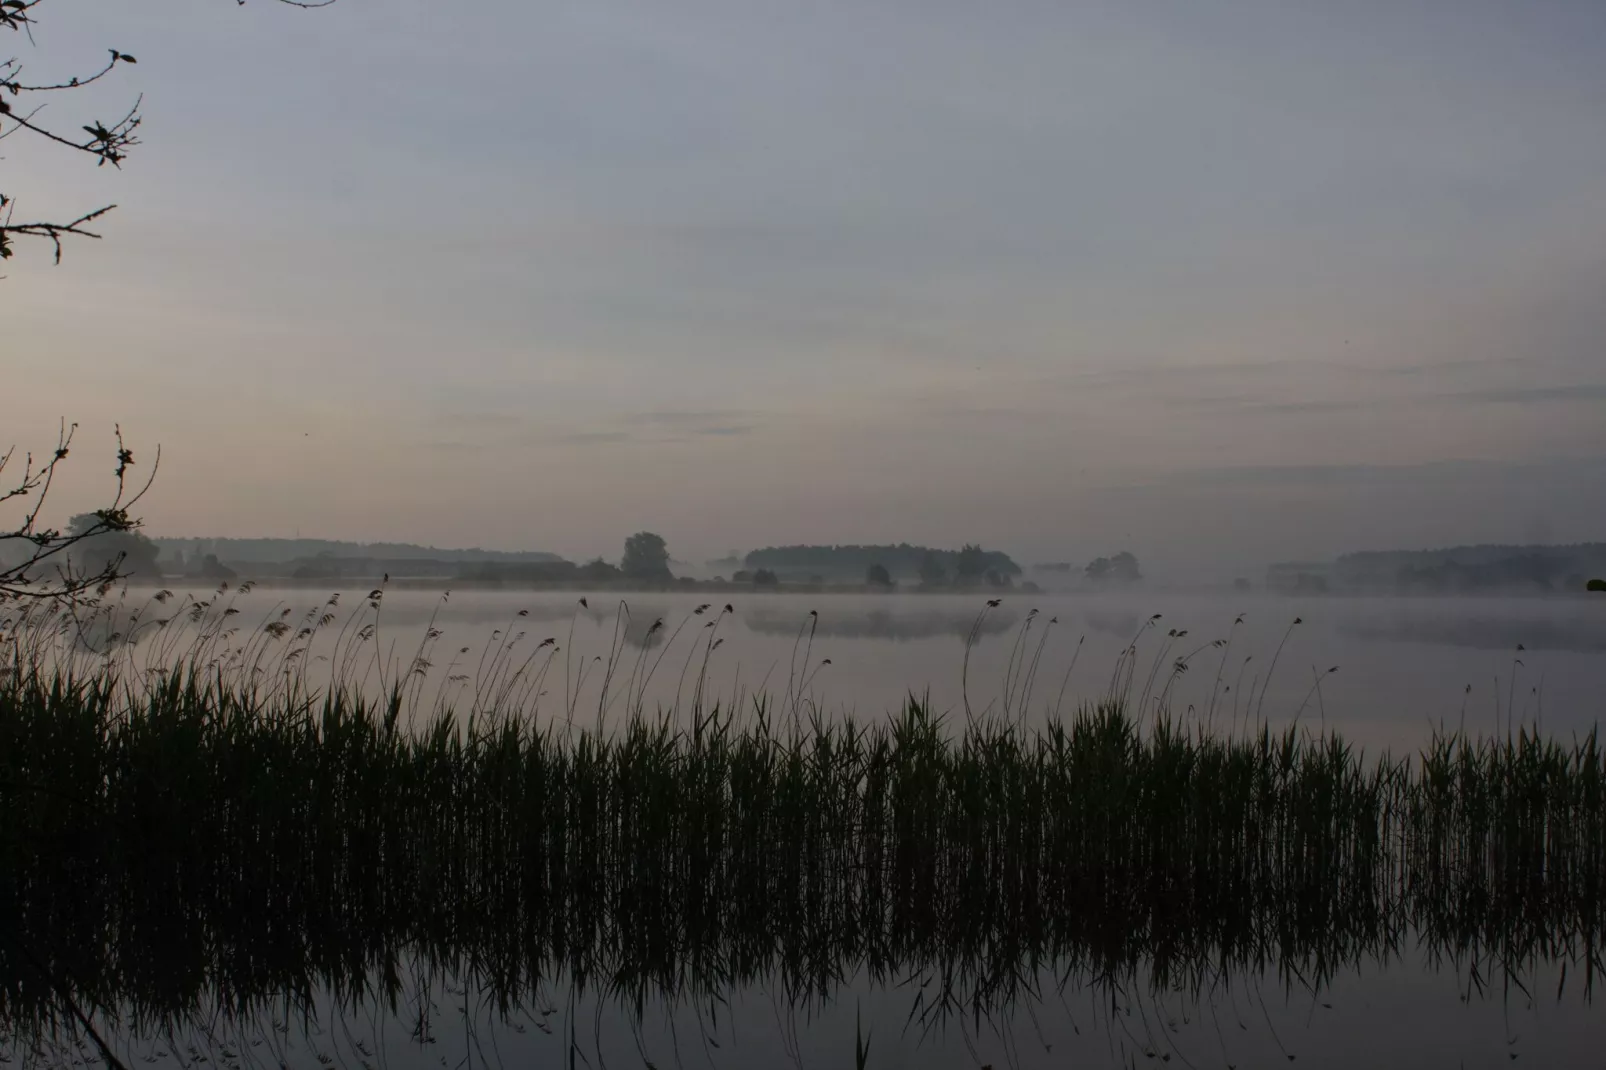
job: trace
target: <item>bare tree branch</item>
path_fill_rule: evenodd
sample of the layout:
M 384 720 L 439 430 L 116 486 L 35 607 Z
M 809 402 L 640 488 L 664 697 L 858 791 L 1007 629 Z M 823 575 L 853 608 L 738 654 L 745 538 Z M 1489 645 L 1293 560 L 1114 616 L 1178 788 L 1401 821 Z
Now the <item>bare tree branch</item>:
M 160 461 L 159 447 L 149 475 L 135 490 L 128 477 L 136 460 L 124 441 L 119 426 L 116 430 L 115 492 L 111 504 L 86 515 L 89 522 L 68 531 L 41 526 L 40 518 L 54 485 L 59 468 L 69 455 L 78 427 L 62 422 L 55 447 L 42 459 L 28 453 L 22 456 L 22 471 L 13 484 L 0 483 L 0 507 L 27 499 L 22 516 L 11 529 L 0 528 L 0 600 L 74 599 L 88 592 L 107 587 L 124 578 L 121 555 L 89 569 L 74 563 L 68 551 L 82 543 L 105 535 L 138 531 L 143 522 L 131 513 L 153 484 Z M 18 461 L 15 446 L 0 454 L 0 481 Z M 5 552 L 19 549 L 20 556 L 12 557 Z
M 0 60 L 0 142 L 18 134 L 31 135 L 55 146 L 95 157 L 98 166 L 120 167 L 131 149 L 140 143 L 136 134 L 142 122 L 139 96 L 121 119 L 108 123 L 97 119 L 80 127 L 85 137 L 70 134 L 38 120 L 43 104 L 33 104 L 28 94 L 56 94 L 84 88 L 107 78 L 117 67 L 137 64 L 136 57 L 118 49 L 108 49 L 109 59 L 100 68 L 79 75 L 35 82 L 24 81 L 24 67 L 18 56 Z M 0 260 L 14 256 L 16 238 L 43 239 L 51 244 L 54 263 L 60 264 L 64 237 L 100 238 L 100 234 L 84 227 L 116 207 L 109 204 L 64 223 L 45 221 L 16 222 L 11 218 L 16 199 L 0 191 Z M 39 23 L 38 10 L 47 0 L 0 0 L 0 29 L 24 34 L 34 44 L 33 28 Z M 275 0 L 286 6 L 308 9 L 330 6 L 336 0 Z
M 66 234 L 100 240 L 101 234 L 84 229 L 84 225 L 110 212 L 117 205 L 108 205 L 84 215 L 68 223 L 31 222 L 14 223 L 10 221 L 14 203 L 0 194 L 0 210 L 5 214 L 0 217 L 0 259 L 8 259 L 12 254 L 12 248 L 8 240 L 10 235 L 18 235 L 47 238 L 54 243 L 54 263 L 60 264 L 62 250 L 61 238 Z

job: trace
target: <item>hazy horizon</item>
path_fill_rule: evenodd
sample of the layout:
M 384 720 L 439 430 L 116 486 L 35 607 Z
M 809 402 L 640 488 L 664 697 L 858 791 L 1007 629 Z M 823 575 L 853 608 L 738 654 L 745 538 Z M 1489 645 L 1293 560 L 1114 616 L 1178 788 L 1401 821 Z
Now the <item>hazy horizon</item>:
M 144 92 L 144 140 L 121 172 L 11 141 L 5 150 L 27 213 L 46 217 L 116 201 L 101 242 L 70 243 L 60 268 L 39 247 L 20 248 L 1 285 L 8 387 L 29 400 L 0 445 L 47 449 L 60 416 L 83 427 L 55 511 L 102 505 L 115 422 L 144 463 L 161 442 L 164 469 L 142 511 L 154 535 L 315 537 L 613 556 L 628 533 L 650 528 L 687 562 L 776 543 L 981 542 L 1028 564 L 1132 550 L 1154 575 L 1248 572 L 1272 560 L 1484 542 L 1587 542 L 1606 536 L 1606 5 L 1568 3 L 1291 3 L 1018 5 L 1004 11 L 947 4 L 519 4 L 345 0 L 313 13 L 267 3 L 140 7 L 92 0 L 55 10 L 23 56 L 39 75 L 92 64 L 114 46 L 140 59 L 88 91 L 98 115 Z

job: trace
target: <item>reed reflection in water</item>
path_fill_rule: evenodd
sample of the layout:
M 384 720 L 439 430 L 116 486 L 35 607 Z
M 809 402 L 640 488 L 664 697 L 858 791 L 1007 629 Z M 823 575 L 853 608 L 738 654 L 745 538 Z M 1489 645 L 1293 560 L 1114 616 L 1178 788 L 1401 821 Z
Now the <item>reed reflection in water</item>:
M 412 673 L 378 693 L 252 672 L 257 657 L 182 655 L 166 673 L 123 674 L 115 658 L 90 666 L 40 655 L 47 647 L 27 631 L 10 633 L 0 710 L 0 1024 L 18 1051 L 46 1037 L 128 1047 L 136 1037 L 237 1029 L 230 1051 L 265 1023 L 368 1013 L 412 1023 L 411 1040 L 429 1047 L 430 1017 L 462 993 L 464 1025 L 558 1008 L 577 1046 L 583 1006 L 639 1031 L 656 1008 L 693 1008 L 713 1020 L 729 1002 L 767 992 L 785 1022 L 874 999 L 871 1031 L 967 1029 L 1089 995 L 1116 1050 L 1165 1057 L 1172 1019 L 1222 1015 L 1221 997 L 1268 984 L 1319 1004 L 1361 970 L 1452 971 L 1468 997 L 1530 995 L 1554 977 L 1557 999 L 1593 999 L 1606 865 L 1603 761 L 1593 734 L 1562 744 L 1521 727 L 1495 739 L 1443 734 L 1411 759 L 1362 755 L 1335 734 L 1160 712 L 1137 718 L 1155 687 L 1133 656 L 1116 663 L 1107 700 L 1034 728 L 1006 701 L 945 718 L 916 700 L 880 723 L 830 719 L 795 685 L 732 709 L 691 690 L 686 708 L 585 727 L 492 702 L 403 720 Z M 639 659 L 619 671 L 627 694 L 655 662 Z

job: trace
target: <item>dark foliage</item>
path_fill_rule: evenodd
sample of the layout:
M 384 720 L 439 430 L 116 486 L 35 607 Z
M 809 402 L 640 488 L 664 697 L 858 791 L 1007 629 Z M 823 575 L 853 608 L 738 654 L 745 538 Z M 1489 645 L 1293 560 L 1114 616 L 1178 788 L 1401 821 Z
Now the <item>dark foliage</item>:
M 1021 575 L 1021 568 L 1006 554 L 969 544 L 962 550 L 945 550 L 901 543 L 894 545 L 794 545 L 764 548 L 747 553 L 744 563 L 748 569 L 766 568 L 778 572 L 816 573 L 837 581 L 856 582 L 865 575 L 869 567 L 878 564 L 887 569 L 892 578 L 920 578 L 924 582 L 940 582 L 925 577 L 954 575 L 964 582 L 980 582 L 989 569 L 1008 576 Z
M 626 541 L 619 569 L 625 577 L 633 580 L 651 582 L 668 582 L 674 579 L 670 569 L 670 557 L 665 540 L 655 533 L 644 531 L 631 536 Z

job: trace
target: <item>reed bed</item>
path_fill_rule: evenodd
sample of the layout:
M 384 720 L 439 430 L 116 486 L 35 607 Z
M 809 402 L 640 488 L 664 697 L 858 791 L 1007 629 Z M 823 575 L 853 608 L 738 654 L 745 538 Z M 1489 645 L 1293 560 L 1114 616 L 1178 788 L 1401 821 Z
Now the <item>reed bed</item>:
M 1131 687 L 1036 725 L 1004 706 L 939 714 L 916 696 L 881 721 L 830 718 L 788 688 L 731 703 L 705 694 L 694 657 L 687 703 L 650 711 L 629 696 L 654 653 L 599 669 L 624 680 L 624 715 L 581 725 L 569 709 L 540 719 L 517 696 L 540 693 L 512 675 L 459 708 L 442 699 L 419 713 L 417 672 L 390 673 L 381 687 L 310 686 L 306 676 L 192 644 L 162 667 L 130 674 L 119 653 L 48 659 L 38 622 L 9 630 L 0 693 L 0 1023 L 13 1032 L 55 1027 L 88 1009 L 169 1024 L 210 1005 L 249 1015 L 276 998 L 310 1001 L 318 990 L 395 1006 L 410 968 L 467 974 L 505 1008 L 552 980 L 626 1001 L 700 999 L 763 982 L 799 1000 L 828 998 L 850 980 L 909 985 L 918 1014 L 983 1013 L 1038 994 L 1045 970 L 1068 983 L 1196 991 L 1267 969 L 1316 988 L 1342 969 L 1426 953 L 1520 985 L 1527 966 L 1561 960 L 1591 994 L 1600 961 L 1606 855 L 1606 769 L 1595 734 L 1563 743 L 1522 727 L 1496 739 L 1441 732 L 1416 756 L 1366 755 L 1332 733 L 1301 728 L 1224 731 L 1159 710 L 1137 716 Z

